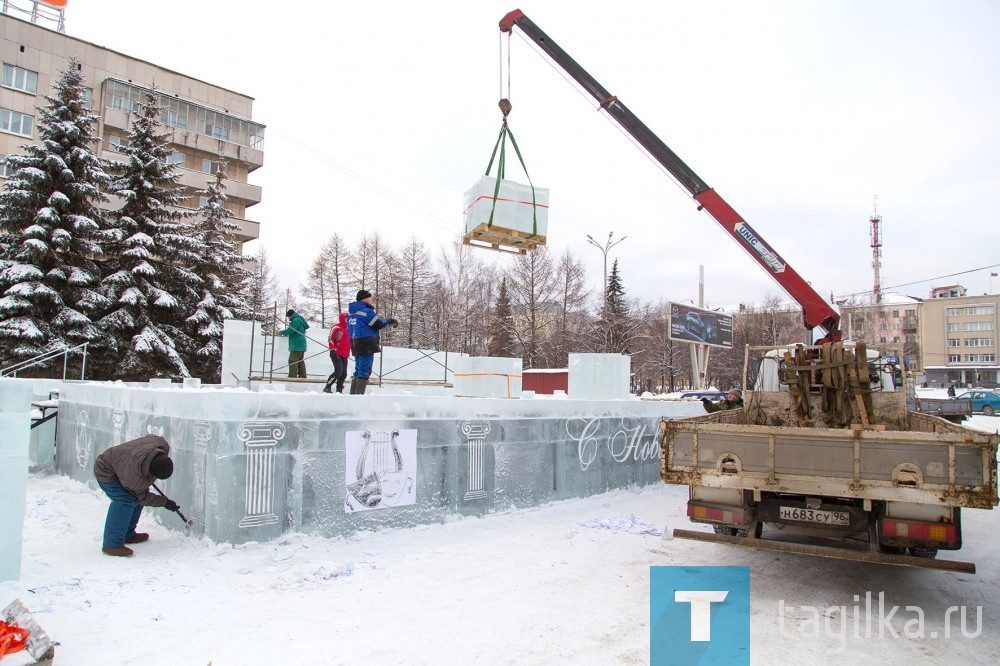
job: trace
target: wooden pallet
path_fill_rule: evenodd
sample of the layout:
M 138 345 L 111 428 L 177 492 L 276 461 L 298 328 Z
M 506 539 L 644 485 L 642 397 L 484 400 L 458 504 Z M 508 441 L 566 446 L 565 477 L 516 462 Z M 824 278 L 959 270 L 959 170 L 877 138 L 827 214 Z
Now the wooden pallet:
M 482 223 L 463 236 L 463 243 L 477 247 L 516 254 L 524 254 L 546 244 L 546 236 L 534 235 L 527 232 L 498 226 L 494 223 L 491 227 L 486 223 Z

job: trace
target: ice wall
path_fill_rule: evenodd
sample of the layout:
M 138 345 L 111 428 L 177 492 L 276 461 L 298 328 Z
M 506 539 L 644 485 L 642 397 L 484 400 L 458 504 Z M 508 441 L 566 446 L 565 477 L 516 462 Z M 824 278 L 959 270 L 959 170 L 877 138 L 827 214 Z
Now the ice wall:
M 603 492 L 610 489 L 659 482 L 660 460 L 656 437 L 659 418 L 703 414 L 701 403 L 627 400 L 519 400 L 383 394 L 359 396 L 245 390 L 241 388 L 140 388 L 111 383 L 66 385 L 60 402 L 57 456 L 58 471 L 91 483 L 93 460 L 107 447 L 154 431 L 170 441 L 176 472 L 162 487 L 200 531 L 217 542 L 267 541 L 292 530 L 332 537 L 360 530 L 438 522 L 455 515 L 481 515 L 494 511 Z M 167 527 L 181 529 L 181 520 L 163 510 L 151 511 Z
M 20 573 L 28 468 L 29 463 L 30 415 L 33 387 L 32 379 L 0 378 L 0 581 L 20 579 Z

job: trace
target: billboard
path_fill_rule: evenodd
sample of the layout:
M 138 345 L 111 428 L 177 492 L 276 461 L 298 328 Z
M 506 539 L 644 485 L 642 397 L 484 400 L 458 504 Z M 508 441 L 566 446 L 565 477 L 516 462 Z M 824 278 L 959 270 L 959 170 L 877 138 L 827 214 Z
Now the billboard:
M 670 312 L 670 339 L 676 341 L 703 344 L 727 348 L 732 348 L 733 342 L 733 317 L 723 313 L 671 302 L 669 306 Z

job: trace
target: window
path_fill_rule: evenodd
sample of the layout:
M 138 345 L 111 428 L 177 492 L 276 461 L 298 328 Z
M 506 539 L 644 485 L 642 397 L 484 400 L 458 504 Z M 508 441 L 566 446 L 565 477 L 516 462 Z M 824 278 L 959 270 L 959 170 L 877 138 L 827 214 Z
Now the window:
M 882 336 L 884 337 L 880 337 L 879 340 L 880 344 L 885 344 L 887 341 L 886 337 Z
M 948 362 L 951 363 L 957 363 L 961 361 L 961 356 L 956 354 L 952 355 L 948 355 Z
M 2 84 L 4 87 L 13 88 L 31 94 L 36 94 L 38 74 L 36 72 L 5 63 L 4 62 Z
M 203 159 L 202 170 L 203 172 L 214 175 L 219 171 L 220 166 L 219 162 Z
M 209 123 L 205 123 L 205 134 L 223 140 L 229 140 L 229 130 L 230 129 Z
M 965 341 L 965 346 L 973 347 L 988 346 L 993 346 L 993 338 L 966 338 Z
M 178 164 L 183 166 L 185 162 L 185 157 L 181 152 L 177 151 L 171 151 L 168 155 L 166 159 L 167 165 L 173 165 Z
M 964 308 L 964 315 L 989 315 L 993 314 L 993 305 L 980 305 L 978 306 L 972 306 Z
M 0 154 L 0 177 L 5 178 L 10 178 L 13 174 L 15 170 L 9 166 L 6 159 L 7 155 Z
M 991 363 L 995 361 L 995 354 L 970 354 L 966 356 L 967 362 L 974 363 Z
M 900 342 L 900 338 L 899 336 L 895 336 L 893 339 L 893 343 L 898 343 Z
M 7 132 L 30 138 L 32 129 L 33 117 L 29 115 L 6 109 L 0 109 L 0 131 Z
M 109 149 L 118 152 L 125 152 L 125 150 L 129 145 L 128 141 L 123 140 L 121 137 L 113 136 L 108 139 Z
M 946 332 L 958 332 L 960 329 L 960 324 L 956 323 L 947 323 L 946 326 Z
M 967 332 L 972 331 L 990 331 L 994 330 L 993 322 L 966 322 L 963 329 Z
M 948 342 L 948 346 L 951 347 L 957 347 L 961 346 L 961 340 L 956 338 L 954 339 L 949 337 Z
M 186 115 L 173 111 L 165 109 L 161 114 L 161 122 L 166 125 L 181 129 L 187 128 L 187 119 Z
M 912 317 L 916 316 L 916 310 L 914 309 L 906 309 L 904 313 L 906 317 Z
M 93 109 L 93 93 L 92 89 L 88 88 L 84 88 L 81 92 L 81 97 L 84 108 L 89 109 Z
M 112 102 L 112 108 L 129 113 L 138 113 L 140 105 L 139 100 L 131 100 L 119 95 L 114 95 Z
M 945 312 L 946 316 L 960 316 L 962 313 L 962 308 L 956 308 L 946 308 Z
M 900 314 L 900 311 L 898 310 L 893 310 L 891 316 L 894 318 L 899 318 Z
M 205 208 L 208 204 L 208 197 L 204 196 L 200 196 L 199 199 L 199 208 Z

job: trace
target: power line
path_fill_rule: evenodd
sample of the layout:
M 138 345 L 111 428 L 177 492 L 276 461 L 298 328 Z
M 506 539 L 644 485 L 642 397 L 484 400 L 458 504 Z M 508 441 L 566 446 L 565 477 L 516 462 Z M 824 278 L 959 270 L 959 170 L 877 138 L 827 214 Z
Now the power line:
M 990 269 L 1000 268 L 1000 264 L 994 264 L 981 267 L 935 277 L 901 284 L 884 287 L 882 289 L 883 293 L 887 291 L 920 284 L 936 281 L 968 274 Z M 872 294 L 872 291 L 864 291 L 847 294 L 841 296 L 858 296 Z

